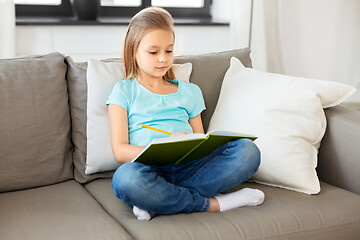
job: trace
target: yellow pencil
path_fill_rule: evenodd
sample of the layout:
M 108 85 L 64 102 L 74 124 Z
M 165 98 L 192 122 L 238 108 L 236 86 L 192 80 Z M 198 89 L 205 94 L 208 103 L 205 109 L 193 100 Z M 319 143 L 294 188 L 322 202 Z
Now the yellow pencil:
M 165 131 L 160 129 L 149 126 L 143 124 L 142 126 L 141 124 L 142 127 L 150 129 L 156 131 L 166 134 L 171 135 L 173 134 L 170 132 Z

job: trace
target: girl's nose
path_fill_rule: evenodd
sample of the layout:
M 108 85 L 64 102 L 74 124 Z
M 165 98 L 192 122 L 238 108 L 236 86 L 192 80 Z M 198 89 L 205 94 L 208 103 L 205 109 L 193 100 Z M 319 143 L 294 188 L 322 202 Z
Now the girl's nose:
M 160 63 L 165 62 L 167 61 L 167 57 L 166 56 L 162 54 L 163 55 L 160 55 L 158 60 Z

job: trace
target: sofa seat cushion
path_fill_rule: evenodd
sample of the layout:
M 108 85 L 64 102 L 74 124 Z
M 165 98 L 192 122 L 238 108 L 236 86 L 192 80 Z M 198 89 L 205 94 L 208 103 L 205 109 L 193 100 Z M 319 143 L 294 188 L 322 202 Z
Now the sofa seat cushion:
M 180 214 L 169 216 L 159 215 L 149 221 L 138 221 L 130 208 L 112 194 L 111 179 L 100 179 L 85 185 L 85 188 L 95 197 L 108 213 L 114 217 L 135 239 L 290 239 L 356 239 L 360 233 L 360 196 L 350 192 L 325 183 L 321 182 L 322 191 L 318 195 L 313 196 L 273 187 L 261 185 L 254 183 L 244 183 L 235 188 L 249 187 L 261 189 L 265 194 L 265 201 L 262 205 L 255 207 L 243 207 L 220 213 L 202 213 Z
M 4 193 L 0 194 L 0 239 L 34 239 L 38 240 L 45 239 L 114 239 L 132 239 L 119 223 L 109 216 L 89 193 L 79 184 L 74 179 L 66 182 L 44 187 L 14 192 Z

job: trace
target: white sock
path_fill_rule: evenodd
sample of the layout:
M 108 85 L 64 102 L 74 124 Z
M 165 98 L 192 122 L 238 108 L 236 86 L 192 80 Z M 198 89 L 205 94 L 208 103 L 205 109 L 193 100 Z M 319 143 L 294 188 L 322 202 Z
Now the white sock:
M 220 210 L 221 212 L 229 210 L 235 208 L 246 206 L 254 206 L 259 205 L 264 201 L 265 195 L 261 190 L 248 188 L 244 188 L 240 190 L 238 190 L 238 191 L 226 194 L 221 194 L 214 196 L 218 201 L 220 206 Z
M 149 211 L 143 210 L 135 206 L 133 206 L 133 211 L 134 215 L 139 219 L 137 220 L 144 220 L 148 221 L 153 217 L 150 213 Z

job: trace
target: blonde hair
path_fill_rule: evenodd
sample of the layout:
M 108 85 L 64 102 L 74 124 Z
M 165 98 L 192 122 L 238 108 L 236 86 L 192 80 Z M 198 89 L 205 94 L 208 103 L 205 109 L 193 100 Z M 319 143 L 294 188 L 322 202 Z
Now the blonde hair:
M 149 7 L 142 10 L 135 15 L 131 20 L 128 27 L 125 39 L 124 46 L 124 55 L 123 55 L 125 67 L 126 75 L 126 79 L 131 79 L 139 74 L 139 68 L 135 57 L 137 49 L 142 38 L 145 34 L 152 30 L 157 29 L 164 29 L 172 32 L 175 40 L 175 34 L 173 28 L 173 19 L 171 15 L 165 10 L 161 8 L 157 7 Z M 163 77 L 166 80 L 171 80 L 176 79 L 172 68 L 171 67 Z

